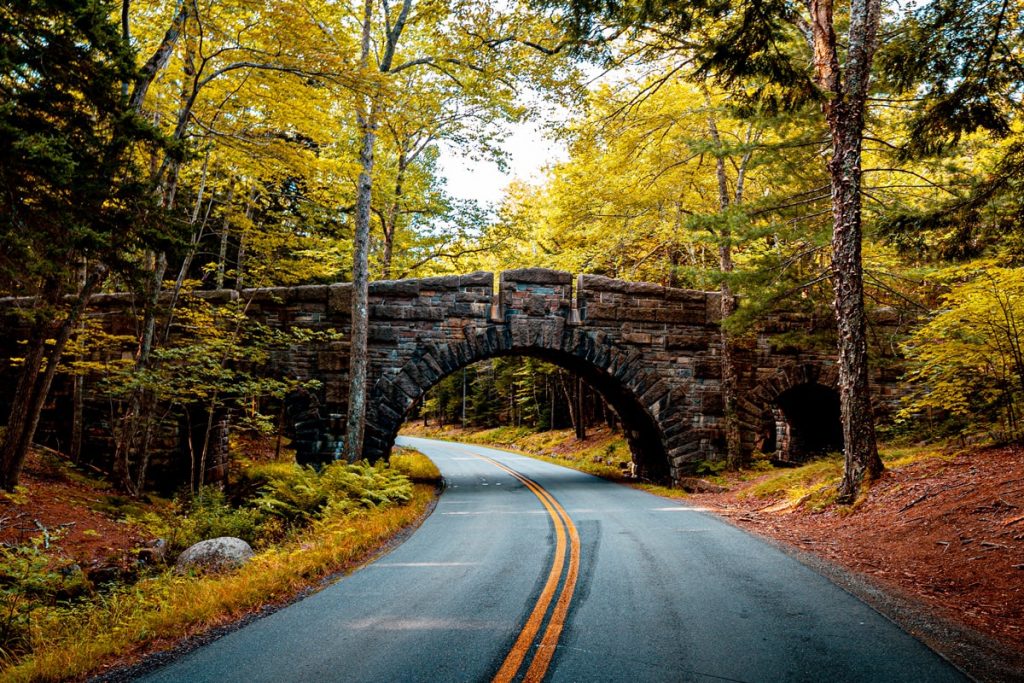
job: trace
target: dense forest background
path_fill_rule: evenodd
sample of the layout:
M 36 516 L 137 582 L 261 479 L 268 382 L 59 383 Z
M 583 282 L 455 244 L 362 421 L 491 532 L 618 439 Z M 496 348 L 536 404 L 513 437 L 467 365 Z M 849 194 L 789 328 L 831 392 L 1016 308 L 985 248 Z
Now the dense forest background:
M 273 432 L 280 398 L 299 383 L 261 378 L 251 370 L 294 339 L 249 325 L 238 307 L 209 305 L 189 297 L 196 290 L 387 279 L 538 265 L 686 288 L 719 289 L 737 304 L 724 333 L 739 337 L 766 311 L 785 306 L 836 316 L 839 333 L 823 329 L 818 343 L 843 345 L 860 314 L 836 288 L 861 283 L 866 306 L 891 308 L 915 324 L 898 351 L 908 359 L 906 407 L 886 432 L 934 435 L 974 432 L 1001 440 L 1019 440 L 1024 361 L 1019 335 L 1024 247 L 1020 232 L 1022 8 L 1018 2 L 833 3 L 756 0 L 741 3 L 317 2 L 125 2 L 22 0 L 0 9 L 0 295 L 36 298 L 19 312 L 33 329 L 21 356 L 3 361 L 16 371 L 3 443 L 4 487 L 13 486 L 54 377 L 65 373 L 76 386 L 97 375 L 116 416 L 111 469 L 120 486 L 133 493 L 145 487 L 145 455 L 154 414 L 171 406 L 205 405 L 232 409 L 250 429 Z M 508 421 L 542 427 L 572 424 L 584 405 L 593 420 L 615 421 L 563 371 L 528 360 L 496 360 L 466 378 L 468 425 Z M 462 200 L 447 186 L 438 162 L 442 148 L 470 160 L 508 161 L 502 142 L 516 123 L 544 120 L 569 152 L 537 183 L 514 182 L 497 206 Z M 137 334 L 111 339 L 82 322 L 88 298 L 104 291 L 132 292 L 139 315 Z M 421 411 L 447 421 L 462 419 L 462 376 L 455 375 L 432 395 Z M 114 361 L 94 362 L 94 350 L 108 344 L 131 349 Z M 860 477 L 869 469 L 874 430 L 863 442 Z M 195 447 L 205 453 L 212 422 Z

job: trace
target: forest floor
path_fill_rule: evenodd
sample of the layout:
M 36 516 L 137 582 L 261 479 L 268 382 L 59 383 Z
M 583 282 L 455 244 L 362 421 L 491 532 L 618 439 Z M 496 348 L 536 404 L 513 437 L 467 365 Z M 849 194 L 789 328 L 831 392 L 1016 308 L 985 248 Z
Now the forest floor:
M 736 473 L 708 471 L 702 482 L 715 492 L 691 493 L 642 484 L 634 484 L 658 494 L 687 501 L 805 557 L 821 558 L 950 624 L 961 625 L 1001 644 L 1015 666 L 1024 667 L 1024 450 L 1021 446 L 970 448 L 882 446 L 887 471 L 853 506 L 836 506 L 834 491 L 843 466 L 838 456 L 791 468 L 774 467 L 762 459 L 750 469 Z M 439 430 L 415 426 L 408 433 L 498 445 L 535 455 L 543 443 L 549 460 L 588 471 L 605 466 L 607 477 L 622 480 L 617 460 L 630 457 L 621 436 L 602 428 L 578 443 L 569 429 L 516 438 L 513 430 L 464 431 L 453 428 Z
M 86 575 L 97 573 L 130 573 L 137 563 L 137 551 L 149 538 L 144 527 L 118 513 L 126 503 L 139 509 L 150 508 L 155 511 L 158 504 L 134 502 L 120 496 L 106 483 L 83 474 L 61 457 L 46 450 L 32 450 L 26 460 L 18 493 L 0 496 L 0 544 L 18 546 L 42 537 L 47 544 L 52 543 L 62 555 L 78 564 Z
M 255 544 L 256 556 L 237 571 L 215 574 L 176 573 L 173 569 L 174 555 L 142 564 L 140 550 L 168 529 L 187 527 L 190 515 L 217 515 L 224 521 L 239 513 L 232 507 L 203 512 L 184 512 L 172 501 L 150 496 L 135 500 L 118 494 L 106 481 L 46 449 L 32 449 L 15 492 L 0 494 L 0 680 L 80 680 L 99 674 L 112 680 L 128 679 L 237 626 L 280 607 L 357 568 L 406 537 L 430 512 L 439 490 L 440 473 L 426 457 L 406 449 L 391 465 L 412 480 L 407 502 L 322 512 L 303 526 L 297 522 L 287 529 L 273 528 Z M 292 477 L 282 463 L 264 464 Z

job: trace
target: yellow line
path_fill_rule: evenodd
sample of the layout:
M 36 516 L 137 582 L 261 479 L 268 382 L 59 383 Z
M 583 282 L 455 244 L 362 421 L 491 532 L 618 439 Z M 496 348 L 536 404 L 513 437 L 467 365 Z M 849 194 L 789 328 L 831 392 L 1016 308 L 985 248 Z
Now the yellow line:
M 561 506 L 548 492 L 544 491 L 561 515 L 568 529 L 570 538 L 570 560 L 568 572 L 562 591 L 557 602 L 538 650 L 524 678 L 524 683 L 534 683 L 542 681 L 547 671 L 563 630 L 578 576 L 580 560 L 580 543 L 577 530 L 569 516 Z
M 568 514 L 555 498 L 539 484 L 497 461 L 485 456 L 474 454 L 513 476 L 529 488 L 545 507 L 551 517 L 556 533 L 556 547 L 554 560 L 548 578 L 535 606 L 503 664 L 493 679 L 494 683 L 508 683 L 515 678 L 522 663 L 528 653 L 550 604 L 564 565 L 566 529 L 570 540 L 570 557 L 568 574 L 536 654 L 525 675 L 524 681 L 537 682 L 543 680 L 551 661 L 563 628 L 579 573 L 580 544 L 577 530 Z

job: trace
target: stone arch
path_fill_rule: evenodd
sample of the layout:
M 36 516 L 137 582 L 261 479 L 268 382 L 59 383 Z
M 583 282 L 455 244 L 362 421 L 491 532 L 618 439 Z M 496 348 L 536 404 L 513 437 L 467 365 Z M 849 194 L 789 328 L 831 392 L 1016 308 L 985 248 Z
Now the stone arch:
M 793 460 L 808 452 L 817 452 L 823 447 L 842 449 L 841 427 L 836 434 L 839 421 L 838 369 L 835 363 L 792 363 L 779 368 L 775 374 L 763 380 L 750 392 L 742 403 L 741 416 L 744 444 L 748 452 L 759 446 L 762 440 L 778 442 L 771 450 L 778 453 L 777 457 L 782 460 Z M 813 444 L 808 451 L 801 432 L 809 428 L 816 432 L 808 438 Z M 772 430 L 771 434 L 765 434 L 768 429 Z
M 536 357 L 578 373 L 613 406 L 622 421 L 639 476 L 656 481 L 669 481 L 679 476 L 678 465 L 700 446 L 685 432 L 689 422 L 684 398 L 668 386 L 644 361 L 641 352 L 624 350 L 601 332 L 593 333 L 565 327 L 560 319 L 546 319 L 517 325 L 467 329 L 463 341 L 422 344 L 400 371 L 380 378 L 372 389 L 364 447 L 369 459 L 386 458 L 409 411 L 425 392 L 446 376 L 476 362 L 499 356 L 519 355 Z

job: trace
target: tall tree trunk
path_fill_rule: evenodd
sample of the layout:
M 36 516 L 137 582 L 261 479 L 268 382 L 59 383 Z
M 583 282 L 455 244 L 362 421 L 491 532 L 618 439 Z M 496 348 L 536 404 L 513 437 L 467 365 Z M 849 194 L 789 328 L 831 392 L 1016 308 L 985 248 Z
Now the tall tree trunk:
M 131 460 L 133 452 L 140 460 L 145 458 L 144 448 L 140 448 L 139 430 L 148 431 L 148 426 L 141 424 L 145 417 L 150 401 L 147 400 L 148 390 L 136 389 L 131 392 L 116 443 L 113 470 L 117 485 L 124 491 L 132 495 L 139 494 L 131 470 Z M 135 371 L 139 373 L 148 367 L 156 330 L 157 309 L 167 264 L 166 253 L 162 251 L 155 255 L 149 282 L 143 320 L 143 327 L 136 353 Z M 144 443 L 148 440 L 143 438 L 140 442 Z
M 351 318 L 348 410 L 344 454 L 348 461 L 353 462 L 361 457 L 365 425 L 368 366 L 368 266 L 372 189 L 372 177 L 381 93 L 377 88 L 372 94 L 362 99 L 357 116 L 357 122 L 362 134 L 360 153 L 361 172 L 358 180 L 353 251 L 353 288 Z M 404 30 L 413 0 L 404 0 L 393 25 L 388 18 L 385 48 L 378 69 L 382 75 L 390 72 L 398 42 Z M 362 25 L 360 66 L 365 74 L 370 64 L 374 0 L 365 0 Z
M 236 262 L 235 289 L 241 291 L 244 286 L 244 267 L 246 256 L 247 235 L 248 231 L 246 227 L 239 231 L 239 243 Z M 256 187 L 254 186 L 250 189 L 246 205 L 245 214 L 246 220 L 244 225 L 248 226 L 252 224 L 252 219 L 257 193 Z
M 402 197 L 404 192 L 404 177 L 407 169 L 408 161 L 407 153 L 403 146 L 399 153 L 398 166 L 394 190 L 394 197 L 384 221 L 383 232 L 384 238 L 382 264 L 382 275 L 384 279 L 392 279 L 392 265 L 395 235 L 397 231 L 397 225 L 400 214 Z
M 723 322 L 735 311 L 735 300 L 728 279 L 734 268 L 732 257 L 732 236 L 727 213 L 732 203 L 728 183 L 723 146 L 713 109 L 710 94 L 705 90 L 705 101 L 708 108 L 708 122 L 709 132 L 716 149 L 716 174 L 719 196 L 719 210 L 724 219 L 719 225 L 718 234 L 719 269 L 723 275 L 720 287 L 720 312 L 722 323 L 720 327 L 722 380 L 722 390 L 727 463 L 731 469 L 738 469 L 745 464 L 746 455 L 743 451 L 738 410 L 738 393 L 739 389 L 738 374 L 735 361 L 735 345 Z
M 351 308 L 350 354 L 348 407 L 344 456 L 351 463 L 361 458 L 365 425 L 368 366 L 368 263 L 374 153 L 377 121 L 376 97 L 364 98 L 357 117 L 362 134 L 360 153 L 361 170 L 358 181 L 353 251 L 353 288 Z M 365 0 L 363 21 L 361 65 L 365 71 L 370 59 L 373 0 Z
M 227 253 L 230 231 L 230 207 L 234 194 L 234 182 L 233 179 L 229 186 L 227 197 L 224 204 L 225 208 L 225 214 L 223 219 L 221 232 L 216 273 L 216 289 L 223 289 L 225 277 Z
M 129 107 L 135 112 L 141 111 L 149 88 L 156 78 L 160 71 L 164 69 L 169 61 L 178 40 L 185 27 L 190 9 L 186 0 L 179 0 L 176 12 L 163 38 L 153 53 L 140 70 L 133 86 L 129 101 Z M 123 34 L 128 35 L 128 5 L 126 1 L 123 5 Z
M 575 396 L 577 408 L 576 412 L 578 417 L 575 427 L 575 434 L 577 442 L 586 440 L 587 414 L 585 401 L 586 391 L 586 385 L 578 374 L 575 378 Z
M 73 462 L 79 462 L 81 455 L 83 431 L 84 395 L 84 388 L 85 376 L 79 373 L 74 373 L 72 380 L 72 417 L 69 454 Z M 88 280 L 88 264 L 86 259 L 82 259 L 78 271 L 78 287 L 80 291 L 84 288 Z M 84 326 L 80 322 L 76 325 L 80 333 L 84 330 Z M 126 0 L 125 9 L 128 4 Z M 127 31 L 127 24 L 124 29 Z
M 861 200 L 862 148 L 866 101 L 880 14 L 880 0 L 853 0 L 850 6 L 849 31 L 847 47 L 846 82 L 842 82 L 836 36 L 833 24 L 833 0 L 810 0 L 816 83 L 829 95 L 824 108 L 832 139 L 832 156 L 828 165 L 832 191 L 833 228 L 831 277 L 834 290 L 834 307 L 837 324 L 839 385 L 845 464 L 839 495 L 839 502 L 848 503 L 855 499 L 864 481 L 877 478 L 884 469 L 877 450 L 868 380 L 868 362 L 861 248 L 862 244 Z
M 863 481 L 877 478 L 884 469 L 877 450 L 869 383 L 866 326 L 861 258 L 861 203 L 860 198 L 862 129 L 853 122 L 837 129 L 834 139 L 836 152 L 830 164 L 830 173 L 833 177 L 833 205 L 834 227 L 832 243 L 832 280 L 835 297 L 834 304 L 837 323 L 839 362 L 839 384 L 845 460 L 844 474 L 840 488 L 840 502 L 853 502 Z
M 17 486 L 24 461 L 37 429 L 41 413 L 64 348 L 93 294 L 107 276 L 107 267 L 99 266 L 89 275 L 63 321 L 55 328 L 41 317 L 35 324 L 29 337 L 24 363 L 12 400 L 12 406 L 0 450 L 0 489 L 11 491 Z M 59 281 L 51 279 L 44 287 L 43 303 L 55 308 L 62 300 Z M 48 351 L 47 339 L 54 339 Z

